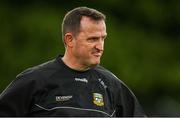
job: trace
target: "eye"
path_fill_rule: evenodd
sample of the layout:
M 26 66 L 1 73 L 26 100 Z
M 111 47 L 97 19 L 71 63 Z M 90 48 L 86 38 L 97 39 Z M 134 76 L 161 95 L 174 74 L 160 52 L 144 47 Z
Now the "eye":
M 91 37 L 87 39 L 89 42 L 94 42 L 98 40 L 100 38 L 96 37 Z

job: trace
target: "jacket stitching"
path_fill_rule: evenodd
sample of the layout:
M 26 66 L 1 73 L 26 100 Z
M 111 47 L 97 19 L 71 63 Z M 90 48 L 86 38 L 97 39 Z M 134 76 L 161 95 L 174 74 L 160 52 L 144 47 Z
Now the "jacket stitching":
M 60 108 L 64 109 L 62 108 L 67 109 L 71 109 L 80 110 L 84 111 L 82 110 L 87 111 L 99 112 L 105 114 L 110 117 L 112 117 L 114 113 L 115 111 L 112 113 L 112 115 L 109 114 L 103 111 L 92 109 L 86 109 L 82 108 L 70 107 L 62 106 L 64 107 L 55 107 L 48 109 L 41 106 L 37 104 L 35 104 L 36 106 L 40 108 L 45 110 L 50 111 L 57 109 L 62 109 Z

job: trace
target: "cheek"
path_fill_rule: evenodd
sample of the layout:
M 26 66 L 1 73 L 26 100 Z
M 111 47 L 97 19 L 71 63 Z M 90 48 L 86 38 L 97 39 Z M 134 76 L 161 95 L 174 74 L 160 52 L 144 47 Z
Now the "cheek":
M 83 44 L 79 44 L 78 48 L 79 46 L 80 49 L 85 51 L 86 49 L 86 51 L 91 50 L 93 49 L 93 45 L 89 43 L 81 43 Z
M 84 53 L 86 55 L 90 53 L 91 53 L 92 48 L 91 48 L 87 46 L 83 46 L 82 48 L 81 46 L 80 52 Z
M 87 43 L 79 42 L 75 44 L 77 45 L 74 46 L 74 50 L 79 53 L 83 55 L 88 55 L 93 51 L 94 45 L 92 43 L 88 43 L 86 42 Z
M 88 46 L 82 46 L 79 50 L 79 52 L 82 56 L 90 58 L 89 57 L 92 55 L 90 54 L 94 51 L 91 51 L 94 49 L 92 47 Z

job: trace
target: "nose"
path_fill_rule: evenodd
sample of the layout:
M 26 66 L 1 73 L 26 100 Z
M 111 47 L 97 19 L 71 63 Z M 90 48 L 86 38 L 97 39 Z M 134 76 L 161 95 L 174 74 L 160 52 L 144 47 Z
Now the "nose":
M 95 48 L 99 51 L 103 51 L 104 49 L 104 40 L 99 40 L 95 46 Z

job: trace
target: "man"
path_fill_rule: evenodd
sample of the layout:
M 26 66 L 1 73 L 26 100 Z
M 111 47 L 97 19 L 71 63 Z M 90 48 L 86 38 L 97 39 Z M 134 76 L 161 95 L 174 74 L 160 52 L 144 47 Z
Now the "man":
M 102 56 L 104 48 L 104 42 L 107 35 L 105 21 L 105 16 L 97 10 L 85 7 L 78 7 L 67 13 L 64 18 L 62 25 L 63 40 L 65 47 L 65 53 L 63 56 L 59 56 L 55 59 L 45 63 L 26 70 L 17 76 L 16 80 L 14 80 L 0 96 L 0 116 L 70 116 L 89 116 L 104 117 L 127 116 L 145 116 L 134 94 L 129 90 L 127 86 L 109 71 L 99 65 L 101 56 Z

